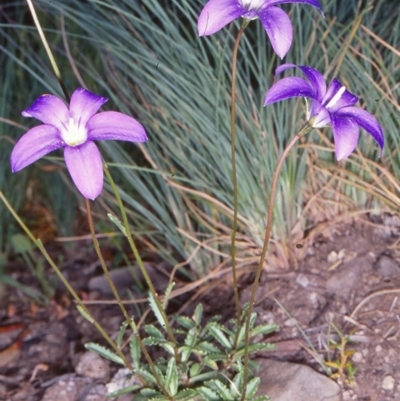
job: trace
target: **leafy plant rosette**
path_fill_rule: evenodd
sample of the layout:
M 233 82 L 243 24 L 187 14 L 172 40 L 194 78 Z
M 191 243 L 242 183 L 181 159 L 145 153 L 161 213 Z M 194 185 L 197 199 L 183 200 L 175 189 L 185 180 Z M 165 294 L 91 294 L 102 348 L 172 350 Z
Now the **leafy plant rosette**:
M 178 359 L 175 354 L 173 345 L 169 340 L 166 332 L 158 327 L 163 327 L 163 321 L 150 294 L 150 304 L 154 313 L 159 318 L 158 325 L 150 324 L 143 327 L 146 334 L 142 337 L 144 346 L 151 348 L 160 348 L 164 350 L 166 357 L 158 359 L 156 367 L 157 379 L 153 374 L 149 365 L 143 363 L 137 335 L 131 334 L 129 346 L 133 369 L 128 376 L 135 375 L 141 378 L 143 382 L 110 392 L 108 397 L 115 397 L 129 393 L 134 393 L 134 399 L 143 401 L 194 400 L 217 401 L 221 400 L 232 401 L 240 400 L 244 385 L 244 366 L 243 362 L 245 347 L 245 325 L 238 326 L 235 319 L 231 320 L 229 325 L 220 324 L 220 316 L 214 316 L 203 324 L 203 306 L 199 304 L 191 317 L 181 316 L 175 316 L 176 328 L 174 332 L 180 344 L 178 348 Z M 275 345 L 258 341 L 262 337 L 275 331 L 278 327 L 273 324 L 255 325 L 257 314 L 252 312 L 250 323 L 250 338 L 257 341 L 252 343 L 249 347 L 249 353 L 273 350 Z M 260 401 L 269 400 L 268 396 L 256 396 L 260 381 L 257 375 L 257 364 L 253 361 L 250 365 L 251 374 L 248 380 L 245 395 L 245 400 L 252 401 Z M 124 365 L 124 361 L 116 354 L 104 347 L 93 343 L 87 343 L 86 348 L 116 363 Z M 127 327 L 125 322 L 121 327 L 118 336 L 117 345 L 121 348 Z M 248 309 L 244 308 L 242 320 Z

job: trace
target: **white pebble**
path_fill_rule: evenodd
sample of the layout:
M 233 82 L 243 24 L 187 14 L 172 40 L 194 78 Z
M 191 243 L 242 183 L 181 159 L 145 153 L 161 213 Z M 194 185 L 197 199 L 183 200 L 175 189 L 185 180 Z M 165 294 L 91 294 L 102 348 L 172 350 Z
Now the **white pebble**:
M 385 377 L 384 378 L 382 382 L 382 387 L 385 391 L 386 390 L 390 391 L 394 389 L 395 379 L 391 376 L 389 375 Z

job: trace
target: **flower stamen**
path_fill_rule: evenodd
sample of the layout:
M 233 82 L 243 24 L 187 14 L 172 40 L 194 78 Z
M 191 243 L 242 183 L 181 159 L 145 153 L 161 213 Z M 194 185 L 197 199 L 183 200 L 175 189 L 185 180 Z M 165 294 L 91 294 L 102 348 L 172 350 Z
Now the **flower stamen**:
M 87 130 L 85 126 L 82 126 L 78 123 L 71 117 L 70 117 L 67 125 L 64 130 L 61 131 L 61 135 L 63 140 L 68 146 L 75 147 L 80 145 L 86 142 L 87 138 Z

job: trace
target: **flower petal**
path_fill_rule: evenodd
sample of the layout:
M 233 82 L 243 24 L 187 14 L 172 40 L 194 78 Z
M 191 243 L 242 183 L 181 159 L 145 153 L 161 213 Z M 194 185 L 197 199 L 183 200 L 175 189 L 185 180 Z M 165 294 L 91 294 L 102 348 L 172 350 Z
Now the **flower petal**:
M 313 98 L 321 102 L 325 94 L 326 90 L 326 84 L 325 80 L 323 76 L 320 72 L 315 69 L 308 66 L 298 66 L 294 64 L 287 63 L 278 67 L 275 72 L 275 76 L 290 68 L 294 67 L 298 68 L 305 74 L 311 85 L 314 90 L 314 94 Z
M 292 31 L 292 26 L 289 17 L 282 9 L 272 6 L 264 9 L 259 13 L 259 17 L 270 40 L 275 53 L 282 59 L 287 53 L 291 45 L 293 32 Z
M 358 140 L 359 136 L 359 128 L 356 122 L 352 118 L 331 114 L 331 120 L 334 139 L 335 145 L 335 151 L 337 160 L 341 160 L 348 157 L 354 150 L 357 145 Z
M 82 88 L 78 88 L 72 95 L 70 103 L 70 116 L 74 118 L 75 122 L 79 125 L 84 126 L 91 117 L 96 114 L 99 109 L 102 105 L 109 100 L 105 97 L 101 97 L 87 90 Z
M 344 117 L 351 117 L 357 124 L 371 135 L 376 141 L 380 147 L 382 152 L 384 145 L 384 137 L 381 126 L 373 115 L 366 111 L 357 107 L 347 107 L 342 109 L 337 112 L 337 116 Z
M 69 111 L 67 107 L 63 101 L 57 97 L 53 95 L 46 94 L 39 97 L 33 102 L 31 106 L 22 112 L 23 117 L 33 117 L 41 121 L 46 124 L 52 125 L 56 127 L 60 130 L 68 123 L 69 117 Z
M 205 36 L 213 34 L 221 29 L 229 23 L 245 14 L 246 10 L 240 6 L 238 0 L 209 0 L 201 12 L 198 21 L 197 27 L 199 36 Z
M 358 101 L 358 97 L 347 90 L 343 84 L 335 78 L 332 81 L 322 101 L 323 105 L 328 109 L 330 113 L 334 113 L 340 109 L 344 107 L 353 106 Z
M 315 7 L 321 12 L 322 16 L 324 15 L 322 11 L 322 8 L 317 0 L 266 0 L 265 3 L 266 3 L 268 7 L 274 5 L 278 4 L 293 3 L 303 4 L 310 5 Z
M 144 142 L 148 140 L 144 127 L 136 120 L 124 114 L 117 112 L 109 111 L 96 114 L 87 122 L 88 135 L 88 139 L 93 140 L 120 140 L 134 142 Z
M 25 134 L 20 139 L 15 146 L 11 154 L 11 167 L 13 172 L 16 172 L 31 164 L 47 154 L 65 145 L 61 138 L 57 129 L 51 125 L 40 125 L 31 129 Z
M 294 97 L 306 97 L 313 98 L 313 90 L 308 82 L 300 78 L 296 77 L 288 77 L 282 79 L 274 84 L 268 91 L 265 98 L 264 106 L 283 100 Z
M 67 168 L 75 184 L 79 191 L 85 198 L 93 200 L 101 193 L 103 186 L 103 168 L 101 155 L 96 145 L 93 142 L 89 141 L 80 146 L 74 147 L 65 146 L 64 155 Z

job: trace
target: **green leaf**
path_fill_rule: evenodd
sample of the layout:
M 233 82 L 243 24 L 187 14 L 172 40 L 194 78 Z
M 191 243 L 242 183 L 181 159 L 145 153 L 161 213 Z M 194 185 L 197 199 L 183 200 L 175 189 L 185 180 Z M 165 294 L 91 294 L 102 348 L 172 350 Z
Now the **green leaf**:
M 207 387 L 203 386 L 200 387 L 196 389 L 200 394 L 200 395 L 204 397 L 205 400 L 210 401 L 220 401 L 220 398 L 218 394 L 212 390 Z
M 248 381 L 246 389 L 246 399 L 255 396 L 258 390 L 258 388 L 260 383 L 260 379 L 259 377 L 255 377 Z
M 169 342 L 164 342 L 166 343 L 158 344 L 162 347 L 171 355 L 175 355 L 175 352 L 174 348 L 173 343 Z
M 94 320 L 91 315 L 87 312 L 85 308 L 84 309 L 81 305 L 77 305 L 76 307 L 79 313 L 88 321 L 93 324 L 94 322 Z
M 125 364 L 122 358 L 108 349 L 98 344 L 94 343 L 87 343 L 86 345 L 85 343 L 85 348 L 89 350 L 98 354 L 104 358 L 125 366 Z
M 189 373 L 189 377 L 191 378 L 198 375 L 201 371 L 202 369 L 202 365 L 199 363 L 195 362 L 190 366 Z
M 153 346 L 157 345 L 157 346 L 162 344 L 163 343 L 167 341 L 166 339 L 160 339 L 156 337 L 147 337 L 143 339 L 142 342 L 144 345 Z
M 153 375 L 153 374 L 146 370 L 142 368 L 139 368 L 135 370 L 135 374 L 136 373 L 144 378 L 147 382 L 151 383 L 156 384 L 156 381 Z M 142 393 L 143 389 L 141 392 Z
M 213 323 L 211 324 L 207 324 L 208 329 L 209 331 L 215 339 L 217 341 L 223 346 L 227 349 L 229 350 L 231 349 L 233 344 L 231 343 L 225 335 L 222 330 L 223 326 L 216 324 L 218 323 Z
M 159 308 L 158 304 L 151 291 L 149 291 L 149 304 L 152 310 L 156 317 L 156 318 L 162 328 L 163 327 L 165 330 L 165 324 L 164 319 L 162 313 Z
M 279 328 L 280 327 L 274 324 L 263 324 L 265 325 L 261 325 L 257 326 L 250 331 L 250 336 L 253 337 L 259 335 L 264 335 L 269 334 L 278 330 Z
M 217 353 L 221 352 L 221 351 L 218 347 L 211 343 L 207 341 L 202 341 L 196 345 L 196 350 L 200 350 L 204 351 L 208 353 Z
M 124 321 L 121 325 L 118 333 L 117 342 L 117 347 L 121 349 L 123 337 L 126 331 L 127 325 L 128 327 L 128 322 Z
M 230 388 L 232 395 L 236 396 L 239 394 L 240 396 L 243 387 L 243 383 L 244 373 L 242 368 L 235 376 L 232 381 L 231 384 Z
M 193 328 L 189 330 L 186 337 L 184 341 L 185 345 L 189 347 L 194 347 L 195 343 L 196 345 L 197 335 L 197 329 L 195 328 Z
M 258 396 L 256 397 L 251 399 L 250 401 L 269 401 L 270 399 L 270 397 L 266 396 Z
M 207 366 L 214 370 L 214 371 L 218 371 L 219 369 L 218 364 L 212 358 L 206 357 L 203 359 L 203 363 Z
M 162 397 L 163 395 L 161 392 L 154 389 L 149 388 L 145 388 L 141 390 L 140 393 L 141 394 L 149 399 L 156 399 L 156 397 Z
M 165 377 L 165 382 L 164 384 L 168 391 L 171 396 L 175 396 L 178 390 L 178 373 L 175 359 L 172 356 L 169 361 L 167 367 L 167 369 Z
M 191 347 L 181 346 L 178 351 L 180 352 L 181 356 L 181 361 L 184 363 L 188 361 L 193 351 L 193 348 Z
M 257 344 L 250 344 L 248 348 L 249 354 L 252 353 L 260 351 L 271 351 L 276 349 L 276 345 L 275 344 L 265 343 L 259 343 Z M 242 357 L 244 353 L 244 347 L 239 350 L 235 352 L 233 360 L 234 359 L 235 361 L 238 357 Z
M 192 401 L 195 397 L 197 395 L 197 391 L 196 391 L 192 389 L 185 389 L 179 392 L 174 396 L 174 400 L 181 401 Z
M 153 325 L 146 325 L 145 328 L 146 333 L 150 335 L 149 336 L 160 339 L 165 340 L 165 337 L 163 333 Z
M 192 319 L 191 319 L 186 316 L 176 316 L 175 319 L 181 326 L 189 330 L 195 326 L 195 324 Z
M 110 213 L 107 213 L 107 217 L 112 221 L 123 234 L 125 236 L 127 236 L 126 230 L 123 224 L 117 217 Z
M 194 312 L 193 319 L 197 326 L 200 326 L 202 318 L 203 311 L 203 307 L 202 304 L 198 304 Z
M 10 240 L 12 245 L 15 252 L 15 253 L 19 254 L 31 252 L 35 247 L 34 243 L 25 235 L 23 234 L 15 234 L 11 236 Z
M 215 378 L 217 372 L 213 371 L 207 371 L 209 372 L 202 373 L 192 377 L 192 378 L 189 379 L 189 384 L 191 384 L 197 382 L 202 382 Z
M 171 282 L 167 287 L 165 291 L 164 297 L 161 305 L 164 310 L 166 310 L 168 303 L 170 295 L 172 290 L 175 285 L 175 282 Z
M 205 385 L 212 388 L 212 390 L 216 391 L 219 395 L 224 401 L 234 401 L 236 397 L 232 395 L 228 387 L 219 380 L 217 379 L 206 382 Z
M 113 398 L 111 397 L 117 397 L 126 394 L 135 392 L 142 388 L 142 385 L 136 384 L 137 385 L 132 385 L 124 388 L 107 394 L 107 397 Z
M 139 344 L 139 337 L 138 339 L 139 334 L 137 333 L 132 333 L 131 337 L 130 346 L 130 352 L 133 365 L 136 369 L 140 368 L 140 364 L 141 350 Z
M 242 344 L 244 341 L 245 337 L 246 327 L 245 320 L 243 320 L 243 323 L 240 329 L 237 342 L 238 344 Z M 251 332 L 251 328 L 252 328 L 257 317 L 257 315 L 256 313 L 252 313 L 250 320 L 249 326 L 250 328 L 250 334 Z

